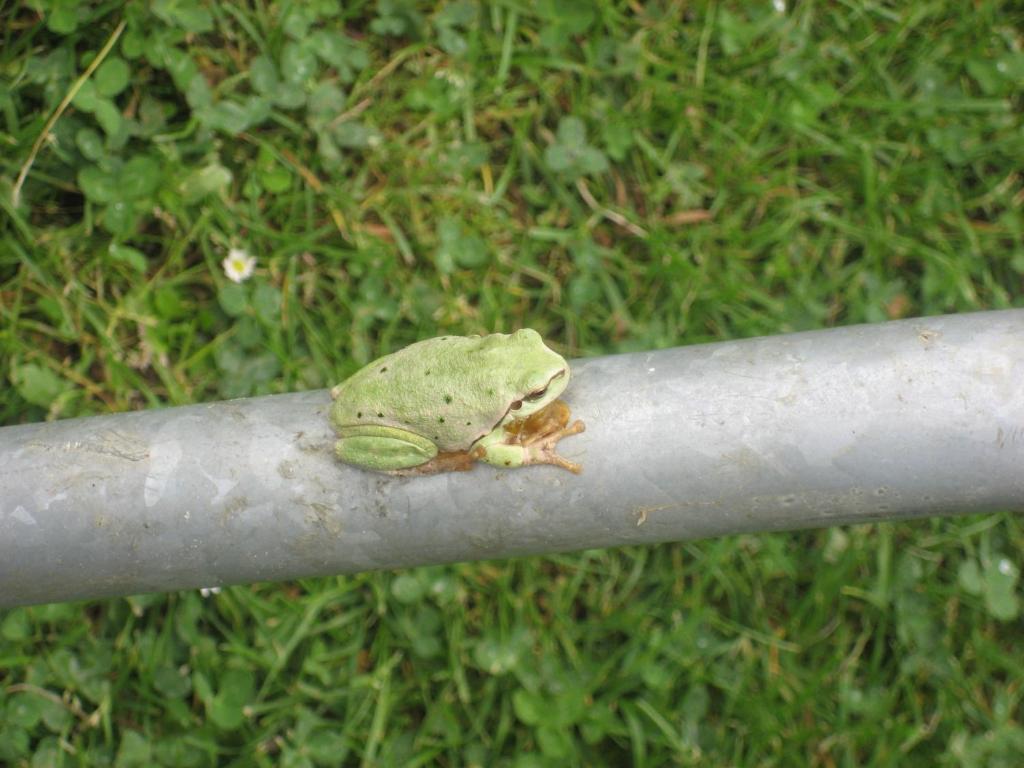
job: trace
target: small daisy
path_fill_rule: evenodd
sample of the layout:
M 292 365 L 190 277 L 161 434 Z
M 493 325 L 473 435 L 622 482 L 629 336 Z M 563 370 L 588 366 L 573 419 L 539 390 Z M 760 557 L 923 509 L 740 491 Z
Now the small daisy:
M 256 258 L 251 256 L 242 249 L 232 248 L 229 252 L 228 256 L 222 261 L 222 266 L 227 277 L 235 283 L 241 283 L 248 279 L 253 273 L 256 265 Z

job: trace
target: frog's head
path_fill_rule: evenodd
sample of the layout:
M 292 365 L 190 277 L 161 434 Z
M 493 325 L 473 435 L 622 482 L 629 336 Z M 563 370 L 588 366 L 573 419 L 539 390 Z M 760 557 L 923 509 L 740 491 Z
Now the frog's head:
M 557 399 L 569 384 L 570 372 L 566 360 L 546 346 L 538 333 L 531 329 L 521 329 L 508 337 L 508 343 L 514 365 L 512 369 L 514 398 L 509 406 L 508 417 L 521 419 L 539 411 Z

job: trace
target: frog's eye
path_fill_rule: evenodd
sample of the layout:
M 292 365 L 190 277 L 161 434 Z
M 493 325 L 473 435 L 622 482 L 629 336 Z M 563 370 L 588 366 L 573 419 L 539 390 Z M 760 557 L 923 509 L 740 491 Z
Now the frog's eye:
M 544 388 L 537 390 L 526 395 L 523 399 L 528 402 L 535 402 L 539 400 L 545 396 L 547 392 L 547 387 L 545 386 Z

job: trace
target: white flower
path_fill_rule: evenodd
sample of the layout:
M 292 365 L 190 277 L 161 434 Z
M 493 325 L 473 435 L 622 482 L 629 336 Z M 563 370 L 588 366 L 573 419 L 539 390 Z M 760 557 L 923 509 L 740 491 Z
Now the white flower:
M 229 252 L 228 256 L 222 261 L 222 266 L 227 277 L 235 283 L 241 283 L 246 280 L 253 274 L 256 263 L 256 258 L 251 256 L 242 249 L 232 248 Z
M 434 73 L 434 77 L 440 79 L 444 80 L 450 84 L 454 89 L 459 90 L 465 88 L 467 81 L 465 77 L 458 73 L 444 68 L 438 70 Z
M 208 587 L 200 588 L 200 592 L 202 597 L 206 598 L 220 593 L 221 591 L 221 587 L 213 586 L 215 587 Z
M 783 14 L 786 10 L 786 5 L 785 0 L 772 0 L 772 6 L 776 13 Z

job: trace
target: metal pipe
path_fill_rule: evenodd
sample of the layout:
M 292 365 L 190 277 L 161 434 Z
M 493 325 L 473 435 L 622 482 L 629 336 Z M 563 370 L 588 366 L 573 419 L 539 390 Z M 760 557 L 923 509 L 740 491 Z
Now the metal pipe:
M 333 457 L 326 390 L 2 428 L 0 432 L 0 606 L 350 572 L 724 535 L 949 514 L 1024 510 L 1024 309 L 850 327 L 575 361 L 567 400 L 588 431 L 561 443 L 560 452 L 585 466 L 580 477 L 550 466 L 501 471 L 481 464 L 470 472 L 408 478 L 379 475 L 339 464 Z

